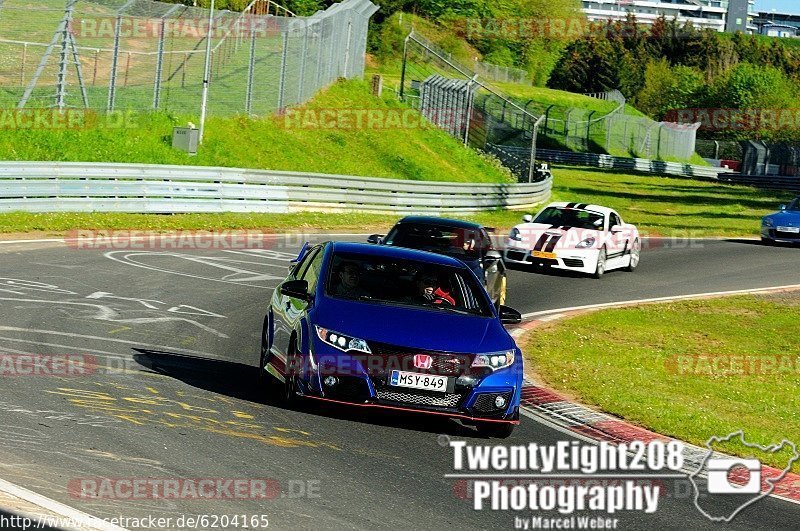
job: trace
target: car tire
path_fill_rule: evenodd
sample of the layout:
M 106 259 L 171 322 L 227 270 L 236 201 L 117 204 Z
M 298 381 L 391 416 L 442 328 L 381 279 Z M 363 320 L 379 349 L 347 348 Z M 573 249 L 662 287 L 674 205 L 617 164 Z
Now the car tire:
M 636 238 L 633 243 L 630 254 L 630 261 L 626 271 L 630 272 L 634 272 L 640 261 L 641 245 L 639 240 L 640 239 Z
M 258 368 L 257 383 L 258 393 L 262 396 L 269 398 L 273 398 L 279 383 L 265 368 L 270 356 L 268 333 L 270 326 L 270 313 L 264 318 L 264 323 L 262 327 L 260 359 Z
M 292 405 L 297 402 L 298 396 L 296 393 L 296 360 L 297 356 L 296 339 L 293 338 L 290 344 L 289 353 L 286 364 L 286 373 L 281 398 L 282 402 L 287 405 Z
M 595 272 L 592 276 L 596 279 L 600 279 L 604 276 L 606 266 L 607 258 L 607 252 L 605 246 L 599 251 L 598 259 Z
M 516 426 L 510 423 L 483 422 L 477 425 L 477 431 L 482 437 L 504 439 L 509 437 L 513 432 Z

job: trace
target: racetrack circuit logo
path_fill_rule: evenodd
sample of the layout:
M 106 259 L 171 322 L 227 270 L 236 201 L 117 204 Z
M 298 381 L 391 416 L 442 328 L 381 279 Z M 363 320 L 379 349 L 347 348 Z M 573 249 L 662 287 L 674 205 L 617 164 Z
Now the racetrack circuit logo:
M 785 439 L 778 444 L 763 446 L 746 441 L 743 430 L 739 430 L 723 437 L 712 436 L 706 443 L 708 452 L 696 470 L 689 477 L 695 491 L 694 504 L 703 515 L 715 522 L 729 522 L 745 508 L 772 494 L 777 484 L 789 474 L 795 462 L 800 461 L 800 455 L 795 444 Z M 742 453 L 751 454 L 744 458 L 733 458 L 715 453 L 714 446 L 727 442 L 735 442 L 743 448 Z M 780 470 L 762 466 L 762 462 L 758 457 L 781 455 L 786 464 Z M 705 472 L 707 479 L 704 485 L 699 480 L 699 476 Z

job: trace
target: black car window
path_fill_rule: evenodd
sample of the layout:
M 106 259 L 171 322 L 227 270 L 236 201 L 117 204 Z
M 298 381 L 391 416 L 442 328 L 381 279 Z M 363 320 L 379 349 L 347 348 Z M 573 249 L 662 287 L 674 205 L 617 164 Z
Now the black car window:
M 454 267 L 398 258 L 364 254 L 337 252 L 333 255 L 325 292 L 327 296 L 402 306 L 410 306 L 439 311 L 448 311 L 485 316 L 492 316 L 490 305 L 483 295 L 483 288 L 479 286 L 466 267 Z
M 308 292 L 312 294 L 315 290 L 323 263 L 324 255 L 325 253 L 320 249 L 318 249 L 313 258 L 309 261 L 307 266 L 299 278 L 308 282 Z
M 315 257 L 319 251 L 320 247 L 316 247 L 309 250 L 302 259 L 293 270 L 293 277 L 296 279 L 302 279 L 309 264 Z
M 486 244 L 479 229 L 465 228 L 429 224 L 401 223 L 393 228 L 384 240 L 384 244 L 421 250 L 463 258 L 476 258 L 480 256 Z
M 603 230 L 604 217 L 602 214 L 586 210 L 570 209 L 558 207 L 548 207 L 537 216 L 533 223 L 546 224 L 556 226 L 561 226 L 591 230 Z
M 787 210 L 792 211 L 800 211 L 800 198 L 795 198 L 792 202 L 787 208 Z
M 613 213 L 610 215 L 609 228 L 609 229 L 614 226 L 616 225 L 620 225 L 622 224 L 620 219 L 618 215 L 617 215 Z

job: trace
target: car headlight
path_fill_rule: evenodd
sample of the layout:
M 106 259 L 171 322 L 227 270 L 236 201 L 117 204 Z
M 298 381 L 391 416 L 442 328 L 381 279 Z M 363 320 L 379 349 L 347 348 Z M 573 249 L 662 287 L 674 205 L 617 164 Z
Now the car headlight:
M 521 241 L 522 241 L 522 238 L 521 233 L 518 228 L 514 227 L 510 232 L 509 238 L 512 240 Z
M 337 349 L 345 352 L 350 351 L 357 351 L 368 354 L 372 354 L 370 348 L 365 340 L 343 334 L 315 325 L 316 331 L 319 338 L 323 342 Z
M 576 248 L 581 249 L 588 248 L 592 247 L 595 243 L 596 239 L 593 237 L 589 237 L 576 244 Z
M 508 367 L 513 364 L 515 355 L 514 350 L 510 350 L 504 351 L 476 355 L 472 363 L 472 367 L 487 367 L 493 370 L 496 370 Z
M 772 219 L 770 218 L 763 218 L 762 222 L 764 226 L 771 227 L 775 226 L 774 225 L 774 223 Z

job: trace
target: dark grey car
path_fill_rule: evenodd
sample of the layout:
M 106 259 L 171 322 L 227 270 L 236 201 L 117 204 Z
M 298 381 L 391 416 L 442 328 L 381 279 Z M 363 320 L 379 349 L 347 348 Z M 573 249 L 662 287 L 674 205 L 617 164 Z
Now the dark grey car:
M 501 255 L 494 247 L 489 234 L 491 230 L 478 224 L 459 220 L 420 216 L 409 216 L 400 220 L 385 236 L 376 234 L 369 237 L 368 241 L 375 244 L 397 246 L 438 253 L 459 259 L 471 268 L 478 278 L 482 280 L 491 299 L 496 306 L 505 304 L 507 287 L 507 273 Z

